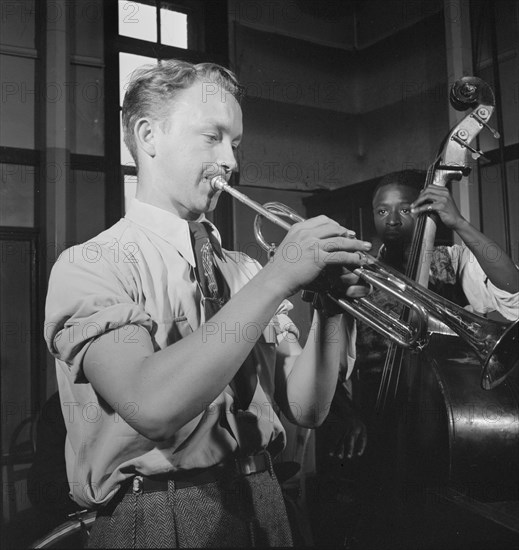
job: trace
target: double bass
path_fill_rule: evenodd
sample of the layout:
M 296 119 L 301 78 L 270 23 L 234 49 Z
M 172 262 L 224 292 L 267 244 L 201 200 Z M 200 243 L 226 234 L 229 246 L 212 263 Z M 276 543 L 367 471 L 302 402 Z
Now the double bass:
M 405 352 L 391 344 L 384 364 L 376 406 L 381 421 L 391 408 L 398 409 L 397 432 L 400 443 L 395 446 L 396 459 L 406 483 L 413 480 L 430 487 L 453 487 L 462 494 L 482 501 L 517 500 L 519 476 L 519 386 L 516 368 L 502 383 L 492 389 L 483 389 L 481 385 L 481 365 L 474 351 L 459 337 L 439 322 L 433 327 L 429 345 L 419 354 Z M 490 86 L 477 77 L 464 77 L 453 84 L 450 96 L 451 105 L 458 110 L 472 110 L 447 135 L 436 158 L 429 168 L 425 185 L 445 186 L 469 174 L 469 156 L 475 159 L 482 154 L 470 144 L 480 131 L 486 127 L 495 107 L 494 95 Z M 433 213 L 420 216 L 417 220 L 405 275 L 423 286 L 428 287 L 430 262 L 434 245 L 437 217 Z

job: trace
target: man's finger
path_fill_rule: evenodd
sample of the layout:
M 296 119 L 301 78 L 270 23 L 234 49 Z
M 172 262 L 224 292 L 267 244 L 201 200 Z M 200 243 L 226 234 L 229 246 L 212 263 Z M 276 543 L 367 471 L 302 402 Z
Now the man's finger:
M 340 250 L 331 252 L 326 250 L 322 252 L 322 258 L 325 264 L 330 265 L 336 265 L 349 266 L 353 268 L 362 266 L 366 264 L 369 258 L 368 255 L 362 252 L 352 252 Z
M 359 276 L 351 272 L 347 274 L 342 274 L 339 278 L 340 280 L 345 286 L 356 285 L 360 280 Z
M 366 429 L 362 430 L 358 439 L 357 442 L 358 449 L 357 454 L 358 456 L 362 456 L 366 448 L 367 444 L 367 434 Z
M 346 440 L 345 451 L 346 449 L 347 458 L 352 458 L 354 450 L 356 438 L 355 435 L 352 434 L 347 436 Z
M 359 239 L 344 237 L 346 236 L 332 236 L 321 238 L 320 248 L 324 251 L 332 253 L 334 252 L 343 251 L 353 252 L 358 250 L 367 252 L 372 249 L 372 244 L 368 241 L 364 241 Z
M 371 287 L 370 286 L 358 285 L 351 285 L 353 286 L 349 286 L 346 292 L 346 296 L 350 298 L 361 298 L 369 295 L 371 291 Z

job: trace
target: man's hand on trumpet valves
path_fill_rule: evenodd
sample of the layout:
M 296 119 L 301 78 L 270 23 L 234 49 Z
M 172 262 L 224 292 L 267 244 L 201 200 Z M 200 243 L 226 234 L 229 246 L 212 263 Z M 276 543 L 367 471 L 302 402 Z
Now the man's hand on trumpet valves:
M 287 297 L 306 287 L 318 277 L 326 267 L 343 266 L 347 268 L 354 269 L 364 263 L 364 253 L 370 250 L 372 246 L 369 242 L 356 239 L 353 231 L 347 229 L 328 217 L 322 215 L 294 224 L 278 247 L 269 264 L 265 267 L 278 286 L 278 291 Z M 369 289 L 359 283 L 358 277 L 345 269 L 340 277 L 341 285 L 346 296 L 359 297 L 368 294 Z

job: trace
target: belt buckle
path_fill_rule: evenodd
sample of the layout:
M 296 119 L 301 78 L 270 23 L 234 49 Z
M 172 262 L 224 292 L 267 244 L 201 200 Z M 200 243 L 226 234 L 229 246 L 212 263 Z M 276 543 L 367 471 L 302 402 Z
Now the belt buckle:
M 249 456 L 245 457 L 235 458 L 236 467 L 238 475 L 244 476 L 248 476 L 256 471 L 254 457 Z
M 237 458 L 235 460 L 237 469 L 239 475 L 247 476 L 259 471 L 263 471 L 269 467 L 266 464 L 265 454 L 261 452 L 261 454 Z
M 135 494 L 142 494 L 143 492 L 144 481 L 142 476 L 137 475 L 133 478 L 132 483 L 132 492 Z

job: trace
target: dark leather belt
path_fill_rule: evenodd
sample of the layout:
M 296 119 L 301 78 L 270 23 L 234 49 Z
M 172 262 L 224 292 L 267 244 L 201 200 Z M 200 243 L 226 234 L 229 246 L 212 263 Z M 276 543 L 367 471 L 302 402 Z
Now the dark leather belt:
M 173 480 L 175 484 L 175 488 L 178 489 L 211 483 L 226 479 L 230 480 L 249 475 L 266 471 L 271 469 L 271 459 L 268 451 L 264 451 L 256 455 L 245 457 L 233 457 L 225 463 L 206 468 L 179 471 L 164 475 L 144 476 L 138 475 L 130 479 L 122 488 L 125 494 L 132 493 L 137 494 L 167 491 L 168 487 L 168 481 Z

